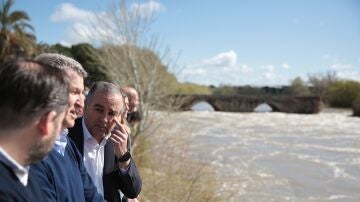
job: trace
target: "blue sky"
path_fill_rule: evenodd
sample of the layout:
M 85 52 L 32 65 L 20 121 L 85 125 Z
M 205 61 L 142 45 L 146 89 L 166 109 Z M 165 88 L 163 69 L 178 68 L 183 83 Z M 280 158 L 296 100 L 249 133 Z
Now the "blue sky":
M 170 47 L 173 55 L 179 55 L 176 61 L 177 65 L 170 67 L 180 81 L 186 81 L 209 85 L 269 85 L 274 86 L 288 84 L 291 79 L 300 76 L 306 80 L 309 74 L 324 74 L 330 71 L 336 71 L 339 77 L 360 81 L 360 1 L 356 0 L 238 0 L 216 1 L 203 0 L 185 1 L 164 0 L 150 1 L 136 1 L 128 0 L 129 5 L 134 4 L 153 11 L 156 16 L 156 20 L 152 25 L 151 30 L 163 39 L 163 43 Z M 87 24 L 83 22 L 92 12 L 101 13 L 108 9 L 109 1 L 105 0 L 80 0 L 72 1 L 50 0 L 16 0 L 15 9 L 25 10 L 30 16 L 38 41 L 52 44 L 56 43 L 71 44 L 87 41 L 81 34 L 81 30 L 86 30 Z

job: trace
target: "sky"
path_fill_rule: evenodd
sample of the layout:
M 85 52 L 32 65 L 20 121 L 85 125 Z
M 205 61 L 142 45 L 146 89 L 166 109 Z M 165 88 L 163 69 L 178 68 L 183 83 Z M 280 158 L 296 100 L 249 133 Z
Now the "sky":
M 306 81 L 309 75 L 324 75 L 329 72 L 335 72 L 339 78 L 360 81 L 360 0 L 226 0 L 222 1 L 208 0 L 185 0 L 181 1 L 167 0 L 137 1 L 127 0 L 129 8 L 137 8 L 152 12 L 156 17 L 150 28 L 150 32 L 160 38 L 163 45 L 169 48 L 173 57 L 169 70 L 176 75 L 179 81 L 208 85 L 228 85 L 279 86 L 288 84 L 298 75 Z M 89 26 L 88 20 L 96 14 L 101 14 L 109 10 L 110 0 L 75 0 L 71 1 L 61 0 L 15 0 L 14 9 L 26 11 L 29 15 L 38 41 L 51 44 L 60 43 L 67 46 L 83 42 L 95 43 L 86 36 Z

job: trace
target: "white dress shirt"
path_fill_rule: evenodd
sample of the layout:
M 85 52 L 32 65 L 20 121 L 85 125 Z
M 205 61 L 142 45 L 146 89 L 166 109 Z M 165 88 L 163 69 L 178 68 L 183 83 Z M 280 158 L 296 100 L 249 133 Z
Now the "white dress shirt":
M 110 135 L 107 135 L 99 144 L 95 138 L 91 136 L 84 122 L 84 118 L 82 119 L 82 123 L 84 138 L 84 164 L 89 174 L 99 193 L 104 196 L 103 184 L 103 180 L 102 175 L 103 177 L 104 157 L 104 153 L 105 145 Z
M 4 150 L 0 147 L 0 161 L 1 161 L 10 167 L 21 183 L 25 186 L 27 186 L 28 181 L 29 167 L 30 166 L 25 166 L 25 167 L 21 165 L 14 159 Z
M 66 129 L 62 131 L 58 137 L 57 135 L 54 145 L 54 149 L 63 156 L 64 156 L 65 149 L 67 144 L 67 141 L 68 129 Z

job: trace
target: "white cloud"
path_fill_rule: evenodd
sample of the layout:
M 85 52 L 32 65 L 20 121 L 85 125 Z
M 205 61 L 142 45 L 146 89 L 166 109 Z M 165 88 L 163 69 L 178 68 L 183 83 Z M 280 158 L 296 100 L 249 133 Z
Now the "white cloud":
M 152 16 L 155 13 L 164 10 L 164 6 L 161 4 L 155 1 L 150 1 L 146 3 L 132 3 L 130 7 L 130 8 L 133 12 L 137 13 L 141 16 L 145 18 L 148 17 Z
M 207 85 L 213 84 L 211 85 L 230 84 L 235 85 L 246 84 L 250 76 L 253 72 L 253 69 L 249 65 L 245 64 L 238 64 L 237 59 L 237 55 L 235 51 L 231 50 L 229 51 L 220 53 L 213 57 L 204 59 L 201 62 L 189 65 L 184 68 L 178 76 L 180 81 L 186 81 L 204 84 Z
M 261 75 L 261 76 L 263 80 L 262 82 L 267 84 L 270 85 L 277 83 L 277 82 L 280 78 L 280 77 L 275 71 L 275 66 L 271 64 L 268 65 L 265 65 L 260 67 L 261 71 L 262 69 L 263 71 Z
M 227 52 L 220 53 L 217 55 L 209 59 L 205 59 L 204 62 L 204 64 L 214 66 L 222 66 L 220 67 L 232 66 L 236 64 L 237 60 L 237 54 L 232 50 L 231 50 Z
M 236 85 L 258 85 L 263 86 L 265 85 L 270 86 L 287 85 L 290 79 L 288 77 L 278 73 L 277 71 L 278 69 L 272 64 L 263 65 L 255 68 L 250 65 L 246 64 L 241 64 L 235 59 L 237 54 L 233 51 L 229 51 L 227 52 L 220 53 L 215 56 L 205 59 L 198 63 L 186 66 L 184 70 L 178 74 L 178 79 L 183 82 L 185 81 L 197 83 L 207 85 L 219 85 L 223 84 Z M 284 63 L 281 68 L 288 65 L 290 69 L 290 64 Z
M 85 42 L 91 42 L 92 38 L 94 38 L 94 33 L 95 33 L 89 25 L 84 23 L 74 23 L 68 33 L 68 35 L 72 42 L 76 43 Z
M 263 72 L 263 77 L 268 80 L 272 80 L 276 78 L 276 74 L 273 72 L 265 72 L 264 74 Z
M 352 80 L 360 82 L 360 71 L 358 70 L 342 70 L 344 71 L 339 71 L 338 70 L 337 75 L 339 78 Z
M 267 65 L 265 66 L 261 66 L 261 69 L 265 70 L 264 71 L 262 75 L 263 78 L 267 80 L 272 80 L 276 78 L 276 75 L 274 71 L 274 65 Z
M 91 18 L 95 16 L 94 15 L 92 12 L 75 7 L 73 4 L 69 3 L 64 3 L 57 6 L 57 7 L 55 11 L 51 16 L 50 19 L 54 22 L 63 22 L 70 21 L 74 22 L 83 21 L 88 21 L 90 17 Z
M 290 67 L 290 65 L 286 63 L 283 63 L 282 66 L 284 69 L 289 69 Z
M 274 65 L 270 65 L 272 64 L 269 65 L 261 66 L 261 69 L 265 70 L 269 72 L 273 72 L 274 70 Z
M 335 71 L 337 76 L 340 78 L 344 79 L 348 79 L 358 81 L 360 81 L 360 67 L 356 67 L 356 68 L 351 64 L 350 64 L 335 63 L 331 65 L 330 68 L 331 69 Z
M 79 8 L 74 5 L 70 3 L 64 3 L 57 6 L 55 12 L 49 17 L 53 22 L 60 23 L 69 23 L 69 27 L 67 29 L 66 38 L 62 40 L 65 44 L 75 44 L 85 42 L 96 44 L 104 40 L 118 42 L 122 42 L 123 38 L 120 35 L 116 30 L 117 28 L 105 14 L 105 12 L 99 12 L 97 13 L 92 11 Z M 139 15 L 145 15 L 159 11 L 165 8 L 160 4 L 155 1 L 151 1 L 143 4 L 133 3 L 130 6 L 130 8 L 139 12 Z M 101 22 L 97 22 L 100 18 Z
M 352 69 L 352 65 L 350 64 L 346 64 L 337 63 L 333 64 L 329 67 L 333 70 L 337 70 L 335 71 L 340 70 Z
M 328 64 L 330 70 L 336 72 L 336 74 L 339 78 L 344 79 L 348 79 L 358 81 L 360 81 L 360 70 L 359 63 L 358 65 L 355 61 L 355 64 L 348 63 L 345 58 L 334 55 L 327 55 L 327 54 L 322 56 L 323 59 L 327 60 Z M 357 62 L 360 63 L 360 58 L 358 58 Z
M 240 67 L 241 72 L 246 73 L 248 73 L 252 71 L 252 70 L 248 65 L 244 64 L 245 65 L 240 65 L 241 69 Z
M 62 40 L 63 44 L 69 45 L 70 44 L 75 44 L 85 42 L 89 43 L 93 41 L 99 40 L 101 38 L 100 34 L 102 29 L 101 27 L 97 27 L 97 31 L 94 31 L 93 23 L 97 21 L 97 15 L 104 15 L 100 13 L 97 14 L 91 11 L 86 10 L 78 8 L 74 5 L 70 3 L 64 3 L 57 6 L 55 11 L 50 18 L 53 22 L 62 23 L 69 23 L 69 27 L 67 28 L 66 39 Z

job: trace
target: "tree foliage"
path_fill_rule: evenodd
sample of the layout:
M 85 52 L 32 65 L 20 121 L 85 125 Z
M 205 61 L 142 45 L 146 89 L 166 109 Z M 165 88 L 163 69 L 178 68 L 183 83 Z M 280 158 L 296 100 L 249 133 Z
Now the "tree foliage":
M 13 0 L 2 0 L 0 7 L 0 61 L 4 61 L 12 58 L 21 57 L 19 56 L 26 57 L 30 56 L 35 53 L 36 47 L 36 38 L 32 33 L 34 29 L 29 23 L 30 19 L 26 12 L 17 10 L 15 11 L 11 11 L 11 7 L 13 6 L 14 2 Z
M 85 82 L 86 86 L 90 86 L 95 81 L 111 81 L 112 77 L 107 68 L 101 63 L 100 54 L 100 50 L 87 43 L 80 43 L 69 47 L 58 44 L 53 45 L 49 46 L 45 44 L 41 47 L 41 52 L 46 52 L 59 53 L 73 58 L 82 64 L 82 65 L 89 75 Z
M 162 99 L 172 92 L 176 88 L 177 80 L 175 76 L 167 71 L 167 66 L 163 64 L 159 56 L 153 51 L 149 49 L 142 49 L 134 46 L 122 45 L 109 45 L 101 47 L 102 59 L 102 64 L 108 68 L 112 73 L 112 78 L 122 86 L 134 86 L 139 92 L 141 99 L 141 106 L 144 110 L 160 108 L 163 108 L 166 103 L 162 102 Z
M 302 80 L 301 77 L 297 77 L 291 81 L 290 90 L 293 95 L 309 95 L 310 93 L 309 89 L 305 81 Z
M 45 45 L 43 52 L 57 53 L 62 54 L 69 57 L 74 58 L 74 56 L 73 56 L 71 47 L 64 46 L 61 44 L 58 43 L 50 46 Z
M 75 59 L 82 64 L 85 69 L 89 74 L 89 76 L 86 82 L 87 85 L 90 86 L 92 82 L 97 81 L 111 81 L 112 77 L 109 73 L 109 69 L 102 64 L 101 62 L 100 55 L 100 51 L 92 46 L 92 45 L 85 43 L 81 43 L 83 44 L 72 45 L 71 50 L 72 54 Z
M 326 93 L 330 85 L 331 85 L 337 81 L 338 80 L 336 74 L 336 72 L 328 72 L 325 74 L 313 74 L 308 76 L 308 80 L 310 87 L 310 91 L 315 95 L 319 96 L 324 100 L 322 101 L 327 102 L 327 100 Z
M 175 91 L 174 89 L 174 94 L 211 94 L 211 91 L 209 87 L 207 86 L 200 85 L 192 83 L 178 83 L 176 86 Z
M 360 83 L 355 81 L 347 81 L 341 80 L 331 84 L 326 93 L 327 98 L 328 96 L 329 103 L 331 107 L 343 107 L 350 108 L 352 107 L 355 100 L 359 97 L 360 97 Z

